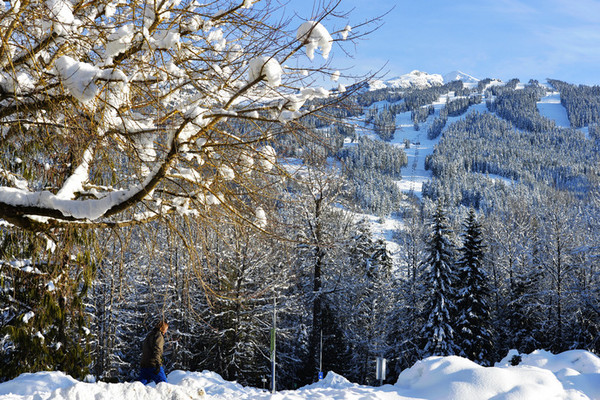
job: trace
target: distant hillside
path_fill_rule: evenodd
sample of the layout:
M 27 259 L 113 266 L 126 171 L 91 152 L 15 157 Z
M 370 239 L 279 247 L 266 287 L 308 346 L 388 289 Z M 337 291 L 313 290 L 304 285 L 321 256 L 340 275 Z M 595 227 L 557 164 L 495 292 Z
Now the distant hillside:
M 356 138 L 363 135 L 375 138 L 405 153 L 401 173 L 397 175 L 382 168 L 375 170 L 363 161 L 352 163 L 356 202 L 365 212 L 382 215 L 394 209 L 398 196 L 394 185 L 390 185 L 389 179 L 396 181 L 401 191 L 432 202 L 442 197 L 456 206 L 473 206 L 478 209 L 503 202 L 501 191 L 497 190 L 498 182 L 514 182 L 525 186 L 519 190 L 533 194 L 541 190 L 565 190 L 578 195 L 587 193 L 592 187 L 595 173 L 589 166 L 599 161 L 597 141 L 589 140 L 597 136 L 597 111 L 600 98 L 597 90 L 581 88 L 557 81 L 521 83 L 517 78 L 506 82 L 488 78 L 481 80 L 460 71 L 453 71 L 443 76 L 419 71 L 413 71 L 395 78 L 369 82 L 369 90 L 361 91 L 352 100 L 360 111 L 352 117 L 353 130 L 345 129 L 345 139 L 356 142 Z M 351 152 L 367 152 L 361 155 L 351 154 L 352 160 L 366 160 L 396 154 L 383 148 L 375 149 L 363 143 Z M 582 122 L 594 122 L 582 127 Z M 344 151 L 344 157 L 349 157 L 349 151 Z M 469 118 L 474 113 L 479 116 Z

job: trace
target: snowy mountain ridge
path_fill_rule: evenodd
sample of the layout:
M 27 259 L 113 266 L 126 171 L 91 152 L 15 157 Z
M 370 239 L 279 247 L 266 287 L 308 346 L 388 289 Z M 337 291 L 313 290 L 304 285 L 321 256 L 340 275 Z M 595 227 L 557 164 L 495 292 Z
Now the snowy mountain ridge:
M 410 72 L 399 76 L 384 80 L 373 80 L 369 81 L 368 90 L 391 89 L 398 89 L 417 88 L 422 89 L 434 86 L 438 86 L 453 81 L 460 80 L 466 83 L 475 84 L 479 82 L 479 79 L 458 70 L 452 71 L 442 76 L 441 74 L 432 74 L 418 70 L 414 70 Z
M 479 79 L 460 71 L 456 70 L 448 73 L 443 76 L 444 83 L 448 83 L 450 82 L 459 80 L 464 82 L 465 83 L 477 83 L 481 80 Z
M 444 81 L 442 75 L 438 74 L 431 74 L 416 70 L 414 70 L 409 73 L 385 80 L 373 80 L 369 81 L 369 90 L 375 90 L 389 88 L 396 88 L 400 89 L 413 88 L 425 88 L 438 85 L 443 85 Z

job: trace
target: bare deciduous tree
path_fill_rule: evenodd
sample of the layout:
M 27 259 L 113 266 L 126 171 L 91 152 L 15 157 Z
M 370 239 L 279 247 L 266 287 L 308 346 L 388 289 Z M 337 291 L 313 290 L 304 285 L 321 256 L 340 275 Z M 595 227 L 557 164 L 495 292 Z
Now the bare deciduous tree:
M 254 177 L 283 172 L 277 167 L 273 141 L 278 134 L 303 131 L 299 119 L 316 108 L 304 106 L 305 102 L 321 98 L 320 105 L 336 102 L 345 93 L 343 85 L 332 91 L 315 85 L 323 75 L 340 76 L 326 59 L 335 42 L 360 38 L 362 25 L 354 29 L 338 22 L 340 1 L 328 3 L 313 19 L 292 25 L 289 19 L 273 19 L 274 4 L 268 1 L 244 0 L 215 0 L 204 4 L 187 0 L 148 0 L 83 2 L 78 0 L 23 1 L 0 3 L 0 218 L 20 229 L 45 232 L 68 225 L 99 227 L 140 223 L 173 212 L 203 216 L 222 211 L 261 227 L 268 220 L 260 203 L 265 181 Z M 331 35 L 323 24 L 330 24 Z

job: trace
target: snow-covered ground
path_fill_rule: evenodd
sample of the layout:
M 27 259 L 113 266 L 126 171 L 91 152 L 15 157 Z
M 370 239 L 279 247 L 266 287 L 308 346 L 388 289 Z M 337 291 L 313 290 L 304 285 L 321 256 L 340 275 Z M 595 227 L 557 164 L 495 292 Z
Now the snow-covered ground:
M 145 386 L 138 382 L 110 384 L 80 382 L 60 372 L 41 372 L 33 374 L 24 374 L 11 381 L 0 384 L 0 400 L 9 400 L 185 400 L 194 399 L 217 400 L 390 400 L 594 400 L 600 399 L 600 358 L 593 354 L 582 350 L 574 350 L 556 355 L 543 351 L 537 351 L 528 355 L 520 355 L 523 361 L 517 366 L 511 366 L 510 361 L 517 353 L 513 351 L 494 367 L 482 367 L 466 359 L 454 356 L 446 357 L 431 357 L 418 362 L 412 367 L 403 371 L 396 384 L 374 387 L 355 384 L 332 372 L 328 373 L 322 381 L 294 390 L 283 390 L 272 394 L 266 390 L 243 386 L 237 383 L 226 381 L 212 371 L 196 372 L 174 371 L 168 375 L 169 383 Z
M 566 110 L 561 103 L 560 92 L 552 92 L 541 99 L 537 104 L 538 109 L 541 115 L 547 118 L 554 120 L 557 126 L 567 128 L 571 126 Z M 589 131 L 588 126 L 576 129 L 580 131 L 589 139 Z
M 552 92 L 544 97 L 537 103 L 537 107 L 541 115 L 549 119 L 554 120 L 557 126 L 566 128 L 570 127 L 570 122 L 568 118 L 566 110 L 561 103 L 560 93 L 556 92 Z

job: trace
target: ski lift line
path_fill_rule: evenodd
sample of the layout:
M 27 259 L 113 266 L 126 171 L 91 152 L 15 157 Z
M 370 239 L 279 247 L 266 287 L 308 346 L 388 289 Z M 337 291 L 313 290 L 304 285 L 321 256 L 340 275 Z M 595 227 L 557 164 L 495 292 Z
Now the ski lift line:
M 411 173 L 410 180 L 409 193 L 410 195 L 414 195 L 415 186 L 416 170 L 418 165 L 419 151 L 419 146 L 416 146 L 414 152 L 414 158 L 411 167 Z M 421 134 L 419 130 L 419 134 L 417 136 L 417 143 L 418 141 L 420 144 L 420 140 Z

